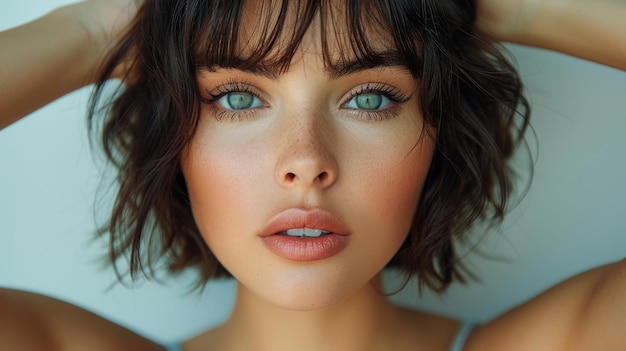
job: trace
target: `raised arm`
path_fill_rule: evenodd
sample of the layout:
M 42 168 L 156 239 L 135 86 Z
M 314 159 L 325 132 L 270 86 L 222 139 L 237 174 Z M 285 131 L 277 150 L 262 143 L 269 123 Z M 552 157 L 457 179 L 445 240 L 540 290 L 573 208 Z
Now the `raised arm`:
M 91 0 L 60 8 L 32 22 L 0 33 L 0 130 L 5 127 L 59 97 L 95 81 L 98 73 L 96 69 L 116 37 L 121 34 L 135 14 L 138 1 L 128 0 Z
M 579 274 L 558 285 L 480 328 L 467 345 L 467 350 L 507 350 L 511 351 L 526 350 L 542 351 L 555 350 L 583 351 L 600 350 L 624 350 L 626 337 L 626 259 Z M 498 40 L 549 49 L 621 69 L 626 71 L 626 0 L 477 0 L 478 10 L 477 25 Z
M 498 40 L 544 48 L 557 51 L 621 69 L 626 71 L 626 0 L 477 0 L 478 12 L 478 26 Z

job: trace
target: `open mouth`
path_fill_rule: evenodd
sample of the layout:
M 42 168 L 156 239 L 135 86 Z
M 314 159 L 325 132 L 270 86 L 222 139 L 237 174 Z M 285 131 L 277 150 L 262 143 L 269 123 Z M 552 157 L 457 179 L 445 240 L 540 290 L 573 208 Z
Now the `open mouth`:
M 289 208 L 280 212 L 270 219 L 258 235 L 264 244 L 271 252 L 280 257 L 292 261 L 315 261 L 329 258 L 338 254 L 348 246 L 349 242 L 350 232 L 342 221 L 331 213 L 321 208 L 304 209 L 300 208 Z
M 306 238 L 313 238 L 331 234 L 333 233 L 331 232 L 318 229 L 304 228 L 296 228 L 294 229 L 290 229 L 277 233 L 278 235 L 282 235 L 295 237 Z

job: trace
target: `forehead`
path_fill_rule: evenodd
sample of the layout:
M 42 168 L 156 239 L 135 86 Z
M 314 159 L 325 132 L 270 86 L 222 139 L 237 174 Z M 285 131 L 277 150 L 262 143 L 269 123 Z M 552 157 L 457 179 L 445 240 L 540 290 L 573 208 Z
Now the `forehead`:
M 230 17 L 222 20 L 222 24 L 229 33 L 229 41 L 222 41 L 222 47 L 216 48 L 209 33 L 204 46 L 205 65 L 209 67 L 222 67 L 243 68 L 260 67 L 272 71 L 286 71 L 291 63 L 305 53 L 313 53 L 321 57 L 327 69 L 334 71 L 345 69 L 347 65 L 357 63 L 361 66 L 377 66 L 399 61 L 389 23 L 374 5 L 370 1 L 278 0 L 267 0 L 263 1 L 250 0 L 241 1 Z

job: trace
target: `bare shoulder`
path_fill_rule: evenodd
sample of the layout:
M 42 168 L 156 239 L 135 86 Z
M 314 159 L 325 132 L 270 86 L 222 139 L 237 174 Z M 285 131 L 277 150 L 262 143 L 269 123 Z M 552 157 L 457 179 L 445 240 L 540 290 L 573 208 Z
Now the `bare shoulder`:
M 0 289 L 0 349 L 7 350 L 37 350 L 68 351 L 89 349 L 94 351 L 115 350 L 123 351 L 130 350 L 162 351 L 162 347 L 114 323 L 76 306 L 53 298 L 29 292 L 5 289 Z
M 487 324 L 477 328 L 471 335 L 464 350 L 473 351 L 509 350 L 514 351 L 530 350 L 537 351 L 553 351 L 622 350 L 626 342 L 626 334 L 623 327 L 626 323 L 626 259 L 581 273 L 557 285 L 527 302 L 515 308 Z

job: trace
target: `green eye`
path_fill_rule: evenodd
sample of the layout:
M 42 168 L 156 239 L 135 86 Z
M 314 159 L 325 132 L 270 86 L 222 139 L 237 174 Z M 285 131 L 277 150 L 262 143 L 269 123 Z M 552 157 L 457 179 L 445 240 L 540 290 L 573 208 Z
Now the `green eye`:
M 378 110 L 385 107 L 389 104 L 390 100 L 385 96 L 380 93 L 369 93 L 357 94 L 346 103 L 345 107 L 354 109 L 369 110 Z
M 259 107 L 263 106 L 262 101 L 257 97 L 250 93 L 246 92 L 233 92 L 226 94 L 219 99 L 218 98 L 218 103 L 224 108 L 228 110 L 241 110 Z

